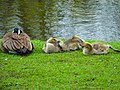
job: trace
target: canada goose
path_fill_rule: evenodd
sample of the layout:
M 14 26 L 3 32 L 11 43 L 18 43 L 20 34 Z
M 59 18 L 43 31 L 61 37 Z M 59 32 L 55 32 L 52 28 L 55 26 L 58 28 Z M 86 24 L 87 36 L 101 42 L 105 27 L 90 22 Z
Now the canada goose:
M 85 41 L 79 37 L 80 36 L 75 35 L 73 36 L 69 39 L 65 41 L 64 42 L 61 46 L 62 46 L 63 50 L 63 51 L 67 51 L 81 49 L 82 47 L 81 48 L 80 43 L 83 43 Z
M 9 32 L 4 35 L 2 39 L 2 43 L 1 48 L 2 46 L 2 51 L 8 53 L 13 53 L 24 54 L 32 52 L 34 48 L 32 42 L 30 41 L 30 37 L 28 35 L 18 28 L 16 28 L 12 31 L 14 32 Z
M 96 42 L 91 44 L 87 42 L 85 42 L 82 44 L 81 45 L 83 48 L 83 54 L 87 55 L 92 54 L 107 54 L 109 49 L 112 49 L 113 51 L 120 52 L 120 50 L 113 48 L 112 45 L 101 43 L 103 42 Z
M 59 45 L 63 42 L 62 41 L 54 37 L 50 37 L 45 43 L 42 50 L 46 53 L 49 53 L 58 52 L 62 51 L 62 47 Z

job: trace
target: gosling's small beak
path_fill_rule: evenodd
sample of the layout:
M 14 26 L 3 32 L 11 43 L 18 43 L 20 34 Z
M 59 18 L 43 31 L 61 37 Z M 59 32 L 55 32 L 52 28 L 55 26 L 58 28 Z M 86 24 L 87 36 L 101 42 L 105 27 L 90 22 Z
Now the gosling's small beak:
M 59 43 L 62 41 L 57 41 Z

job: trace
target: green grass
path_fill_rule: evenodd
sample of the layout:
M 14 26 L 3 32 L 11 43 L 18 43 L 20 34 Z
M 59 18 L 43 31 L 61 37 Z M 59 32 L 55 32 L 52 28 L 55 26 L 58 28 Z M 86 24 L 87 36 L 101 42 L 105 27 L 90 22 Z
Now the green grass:
M 47 54 L 45 54 L 42 50 L 42 46 L 43 48 L 44 41 L 34 40 L 33 41 L 35 48 L 33 53 L 29 55 L 25 56 L 16 55 L 12 54 L 7 54 L 0 52 L 0 90 L 120 90 L 120 53 L 110 50 L 108 54 L 106 55 L 91 55 L 87 56 L 83 55 L 81 50 L 66 52 Z M 116 48 L 120 49 L 120 43 L 119 41 L 117 42 L 108 42 Z

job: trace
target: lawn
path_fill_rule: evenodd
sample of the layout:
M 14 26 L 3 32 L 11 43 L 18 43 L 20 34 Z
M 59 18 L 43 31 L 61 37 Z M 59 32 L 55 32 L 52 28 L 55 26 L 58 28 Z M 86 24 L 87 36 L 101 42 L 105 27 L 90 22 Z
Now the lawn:
M 120 90 L 120 54 L 119 52 L 115 52 L 111 50 L 109 52 L 107 55 L 91 55 L 87 56 L 82 54 L 82 50 L 71 51 L 69 52 L 54 53 L 50 54 L 45 54 L 42 50 L 42 46 L 43 48 L 44 41 L 34 40 L 32 41 L 35 47 L 34 51 L 30 55 L 24 56 L 17 55 L 13 54 L 7 54 L 0 52 L 0 90 Z M 117 42 L 108 42 L 116 48 L 120 49 L 120 41 L 115 41 Z

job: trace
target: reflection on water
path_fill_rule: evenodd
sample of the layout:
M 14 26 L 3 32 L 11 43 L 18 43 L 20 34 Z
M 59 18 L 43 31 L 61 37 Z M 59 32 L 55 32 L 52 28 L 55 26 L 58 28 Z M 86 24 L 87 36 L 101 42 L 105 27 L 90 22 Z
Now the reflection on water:
M 120 0 L 33 0 L 1 0 L 0 3 L 0 38 L 8 31 L 12 31 L 14 27 L 19 27 L 23 28 L 24 31 L 30 35 L 32 39 L 39 39 L 44 40 L 50 36 L 54 36 L 64 38 L 68 38 L 75 34 L 80 36 L 84 39 L 93 39 L 109 41 L 116 40 L 120 40 Z

